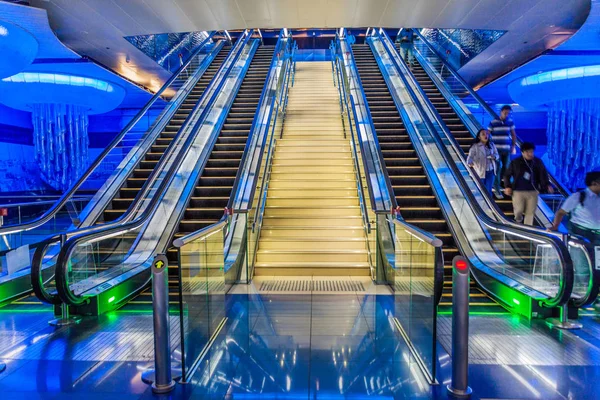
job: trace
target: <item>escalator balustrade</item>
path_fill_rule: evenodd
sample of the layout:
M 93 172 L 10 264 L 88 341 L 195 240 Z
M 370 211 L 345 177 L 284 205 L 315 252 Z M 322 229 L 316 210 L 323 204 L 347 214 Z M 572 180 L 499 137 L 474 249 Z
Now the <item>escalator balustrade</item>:
M 419 84 L 444 121 L 450 132 L 459 144 L 463 152 L 467 155 L 474 138 L 468 129 L 429 76 L 416 58 L 409 67 Z M 509 218 L 514 218 L 514 214 L 511 200 L 508 196 L 503 199 L 494 199 L 496 203 L 505 215 Z M 395 46 L 399 49 L 399 43 Z
M 172 118 L 153 144 L 150 149 L 129 176 L 126 182 L 112 201 L 109 207 L 104 211 L 103 215 L 98 223 L 105 223 L 116 220 L 126 212 L 162 157 L 182 126 L 186 119 L 200 99 L 228 55 L 231 46 L 223 46 L 219 52 L 215 57 L 207 69 L 175 113 Z M 197 69 L 197 62 L 193 61 L 196 65 L 191 65 L 190 71 Z
M 195 190 L 189 201 L 183 217 L 180 222 L 175 238 L 183 236 L 216 223 L 220 220 L 229 201 L 236 176 L 260 98 L 269 70 L 275 46 L 260 46 L 256 51 L 220 132 L 202 175 L 197 182 Z M 179 263 L 177 249 L 169 248 L 167 254 L 169 261 L 169 289 L 171 294 L 170 299 L 174 302 L 178 295 L 176 283 Z M 134 300 L 129 302 L 128 309 L 141 306 L 145 307 L 151 304 L 152 294 L 150 290 L 146 290 Z
M 459 251 L 421 163 L 373 54 L 368 45 L 353 45 L 352 49 L 360 77 L 388 173 L 401 214 L 407 222 L 433 234 L 443 241 L 443 251 L 445 263 L 444 289 L 440 307 L 442 313 L 450 310 L 452 302 L 452 259 Z M 484 293 L 471 281 L 471 310 L 477 312 L 506 312 L 502 307 Z

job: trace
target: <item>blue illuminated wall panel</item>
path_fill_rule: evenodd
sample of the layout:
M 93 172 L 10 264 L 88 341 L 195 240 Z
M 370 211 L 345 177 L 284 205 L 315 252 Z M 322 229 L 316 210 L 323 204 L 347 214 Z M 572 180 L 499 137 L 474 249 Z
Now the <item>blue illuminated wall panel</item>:
M 31 114 L 19 111 L 0 105 L 0 192 L 41 192 L 46 191 L 55 192 L 40 178 L 40 171 L 36 161 L 32 156 L 35 152 L 33 145 L 33 128 L 31 124 Z M 89 121 L 89 137 L 90 141 L 89 162 L 95 159 L 102 151 L 139 111 L 138 109 L 117 109 L 106 114 L 90 116 Z M 104 165 L 103 169 L 92 175 L 92 179 L 81 189 L 90 190 L 97 190 L 117 166 Z M 161 110 L 151 111 L 135 127 L 133 131 L 138 134 L 129 137 L 138 137 L 144 134 Z

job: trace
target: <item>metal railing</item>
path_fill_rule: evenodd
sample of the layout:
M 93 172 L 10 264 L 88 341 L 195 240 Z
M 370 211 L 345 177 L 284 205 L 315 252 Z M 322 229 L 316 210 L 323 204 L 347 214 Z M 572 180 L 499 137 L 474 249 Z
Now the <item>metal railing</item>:
M 444 137 L 449 143 L 449 151 L 453 153 L 456 164 L 468 173 L 476 187 L 478 194 L 485 202 L 493 217 L 503 224 L 541 234 L 548 234 L 546 230 L 526 226 L 516 223 L 505 216 L 491 196 L 483 186 L 474 170 L 467 165 L 465 154 L 456 139 L 452 134 L 410 70 L 401 62 L 396 64 L 401 71 L 407 78 L 411 87 L 417 94 L 421 102 L 432 116 Z M 598 294 L 600 283 L 600 273 L 595 270 L 593 259 L 594 252 L 584 239 L 574 236 L 550 232 L 565 243 L 573 259 L 574 273 L 574 281 L 571 304 L 576 307 L 586 306 L 592 303 Z M 427 71 L 431 68 L 425 56 L 420 54 L 420 49 L 416 48 L 416 57 L 431 78 L 451 105 L 453 101 L 447 96 L 458 96 L 441 82 L 436 82 L 439 78 L 434 71 Z M 481 126 L 470 114 L 464 115 L 462 108 L 458 109 L 454 108 L 470 131 L 472 135 L 476 135 Z M 494 119 L 498 117 L 489 106 L 460 78 L 461 87 L 469 93 Z M 379 34 L 388 52 L 395 52 L 394 48 L 387 44 L 392 42 L 384 31 L 380 31 Z M 447 66 L 447 71 L 455 77 L 461 77 Z M 422 38 L 424 45 L 430 46 L 426 39 Z M 567 194 L 563 188 L 561 193 Z M 558 183 L 553 183 L 556 187 Z
M 213 81 L 204 93 L 211 94 L 199 116 L 192 112 L 189 116 L 195 115 L 193 125 L 190 118 L 181 128 L 181 132 L 188 131 L 189 133 L 184 143 L 178 146 L 177 151 L 172 154 L 171 166 L 168 171 L 155 169 L 154 173 L 163 175 L 155 182 L 151 198 L 139 199 L 138 202 L 143 201 L 147 203 L 142 213 L 131 218 L 131 210 L 127 213 L 129 221 L 125 223 L 112 223 L 101 226 L 100 229 L 89 232 L 78 232 L 64 242 L 57 257 L 56 268 L 56 283 L 58 299 L 54 296 L 53 301 L 73 305 L 81 305 L 86 301 L 85 297 L 74 293 L 71 280 L 73 269 L 77 274 L 78 263 L 83 265 L 86 270 L 88 261 L 96 265 L 96 256 L 105 251 L 118 256 L 110 260 L 100 260 L 100 265 L 105 264 L 110 269 L 111 264 L 123 262 L 136 241 L 133 239 L 155 211 L 167 187 L 173 180 L 180 165 L 189 152 L 200 128 L 212 109 L 215 101 L 221 92 L 228 76 L 235 65 L 251 35 L 250 31 L 246 31 L 243 40 L 238 41 L 220 72 L 221 80 Z M 88 256 L 78 255 L 81 259 L 73 259 L 73 254 L 78 247 L 93 245 L 97 248 L 92 251 L 93 260 L 88 260 Z M 41 263 L 35 263 L 33 267 L 32 273 L 40 277 Z M 81 275 L 86 279 L 90 274 L 94 276 L 97 271 L 94 267 L 91 271 L 84 271 Z M 105 249 L 99 244 L 104 241 L 109 241 Z M 36 258 L 43 259 L 43 249 L 38 248 L 41 255 Z M 39 291 L 46 291 L 43 284 L 39 286 Z M 150 190 L 146 190 L 148 197 L 150 197 Z M 32 282 L 40 281 L 37 279 Z
M 284 37 L 282 30 L 262 93 L 244 153 L 236 181 L 228 207 L 229 211 L 219 222 L 175 240 L 173 244 L 179 253 L 179 308 L 180 312 L 183 382 L 188 380 L 206 355 L 214 337 L 224 324 L 224 297 L 232 284 L 241 281 L 243 262 L 247 264 L 246 281 L 252 276 L 252 266 L 261 226 L 262 213 L 268 187 L 268 172 L 276 139 L 276 128 L 282 127 L 287 101 L 287 91 L 292 72 L 291 51 L 291 37 Z
M 105 148 L 73 186 L 56 201 L 55 205 L 38 218 L 32 221 L 14 226 L 7 226 L 0 228 L 0 236 L 9 234 L 20 231 L 25 231 L 30 230 L 42 225 L 47 222 L 75 195 L 77 190 L 81 187 L 103 161 L 122 141 L 125 137 L 156 103 L 176 79 L 178 79 L 182 71 L 186 70 L 196 55 L 200 54 L 206 44 L 211 40 L 212 36 L 211 34 L 202 46 L 198 46 L 198 49 L 189 58 L 165 83 L 152 97 L 146 104 L 126 126 L 122 130 Z
M 560 282 L 544 293 L 548 298 L 539 299 L 544 306 L 549 307 L 561 306 L 569 300 L 573 286 L 573 266 L 567 249 L 561 239 L 546 232 L 518 225 L 514 226 L 500 223 L 487 215 L 473 194 L 463 175 L 457 167 L 448 150 L 437 134 L 434 126 L 410 84 L 401 67 L 378 32 L 371 39 L 379 39 L 384 50 L 389 56 L 406 90 L 409 97 L 421 117 L 425 129 L 431 136 L 446 165 L 450 168 L 461 192 L 480 224 L 493 232 L 503 233 L 497 238 L 489 236 L 489 241 L 502 260 L 509 266 L 515 265 L 519 257 L 514 251 L 517 241 L 528 240 L 534 247 L 529 251 L 530 255 L 535 248 L 534 262 L 538 256 L 539 244 L 547 246 L 557 252 L 548 256 L 552 259 L 556 256 L 560 266 Z M 403 109 L 402 101 L 398 98 L 398 94 L 391 90 L 393 98 L 399 109 Z M 502 267 L 491 269 L 502 276 L 508 272 Z M 516 274 L 505 275 L 512 279 L 518 281 L 520 275 Z M 523 278 L 520 283 L 526 286 L 532 283 Z M 531 289 L 536 291 L 543 290 L 541 284 Z M 535 270 L 536 265 L 529 265 L 526 267 Z M 386 76 L 385 68 L 380 67 L 385 78 Z M 515 257 L 518 257 L 516 261 L 509 261 Z M 457 229 L 451 223 L 451 229 Z M 378 63 L 383 62 L 376 57 Z M 544 253 L 540 257 L 545 258 Z M 409 123 L 406 128 L 410 128 Z

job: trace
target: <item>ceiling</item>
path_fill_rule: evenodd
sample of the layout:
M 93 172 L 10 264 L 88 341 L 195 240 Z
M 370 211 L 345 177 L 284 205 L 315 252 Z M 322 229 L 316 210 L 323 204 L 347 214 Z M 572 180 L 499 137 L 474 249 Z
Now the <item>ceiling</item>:
M 518 62 L 564 40 L 582 24 L 591 0 L 314 0 L 31 0 L 31 5 L 48 10 L 51 25 L 59 38 L 72 49 L 100 61 L 129 79 L 150 88 L 157 88 L 169 75 L 122 37 L 127 36 L 157 33 L 252 28 L 290 28 L 363 27 L 375 26 L 392 27 L 431 27 L 497 29 L 509 30 L 508 34 L 494 45 L 487 60 L 498 63 L 505 70 L 509 62 Z M 467 71 L 480 81 L 478 67 Z M 511 50 L 511 59 L 499 58 Z M 529 46 L 522 41 L 534 44 Z
M 83 58 L 59 41 L 50 28 L 46 11 L 39 9 L 33 9 L 29 7 L 4 2 L 0 2 L 0 19 L 20 26 L 33 35 L 39 44 L 39 50 L 33 63 L 27 67 L 25 71 L 52 72 L 57 72 L 87 77 L 93 77 L 117 84 L 125 89 L 127 94 L 121 106 L 123 108 L 138 107 L 148 101 L 150 94 L 139 87 L 124 79 L 107 69 Z
M 600 0 L 592 0 L 592 6 L 588 18 L 578 32 L 562 44 L 506 74 L 480 89 L 479 93 L 488 101 L 495 103 L 512 103 L 513 101 L 508 92 L 508 85 L 512 82 L 537 73 L 576 66 L 600 65 L 600 10 Z

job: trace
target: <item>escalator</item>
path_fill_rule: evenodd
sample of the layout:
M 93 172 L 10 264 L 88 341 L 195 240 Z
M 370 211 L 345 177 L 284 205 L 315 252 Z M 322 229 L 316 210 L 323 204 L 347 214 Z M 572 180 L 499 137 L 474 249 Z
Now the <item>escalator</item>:
M 460 253 L 445 218 L 409 136 L 369 45 L 353 45 L 352 49 L 375 129 L 400 212 L 406 222 L 431 233 L 443 241 L 444 264 L 444 288 L 440 308 L 441 313 L 449 311 L 452 303 L 452 258 Z M 479 312 L 505 313 L 507 311 L 481 290 L 471 281 L 471 312 Z
M 169 146 L 178 133 L 186 119 L 201 98 L 204 92 L 227 57 L 232 46 L 225 45 L 221 48 L 205 72 L 188 95 L 174 115 L 148 151 L 127 179 L 126 182 L 112 200 L 110 205 L 104 210 L 103 215 L 97 223 L 106 223 L 115 220 L 124 214 L 132 203 L 148 179 L 155 167 L 159 162 Z
M 414 59 L 410 68 L 417 81 L 429 99 L 436 109 L 452 135 L 460 146 L 465 155 L 467 155 L 474 138 L 468 129 L 429 76 L 417 59 Z M 499 208 L 507 217 L 512 219 L 514 215 L 511 199 L 507 197 L 503 199 L 494 199 Z M 396 48 L 399 49 L 399 44 L 396 44 Z
M 188 203 L 173 239 L 187 235 L 217 222 L 221 219 L 228 204 L 240 164 L 269 70 L 275 46 L 260 46 L 256 51 L 250 63 L 249 67 L 226 118 L 203 172 L 197 183 L 193 194 Z M 175 304 L 178 297 L 177 280 L 179 263 L 177 249 L 170 247 L 167 253 L 169 264 L 170 300 Z M 146 309 L 151 306 L 152 298 L 151 290 L 147 289 L 125 306 L 126 310 L 137 309 Z
M 227 57 L 231 47 L 214 41 L 209 36 L 180 68 L 130 121 L 115 138 L 91 164 L 89 168 L 72 188 L 54 203 L 53 207 L 44 214 L 22 224 L 3 227 L 9 236 L 22 236 L 21 245 L 28 244 L 33 254 L 33 263 L 40 261 L 36 271 L 26 267 L 11 274 L 0 275 L 0 302 L 7 302 L 31 293 L 33 282 L 51 286 L 55 257 L 59 249 L 56 245 L 62 232 L 72 236 L 80 230 L 93 229 L 90 225 L 104 224 L 119 218 L 131 204 L 152 171 L 167 150 L 171 142 L 176 136 L 186 118 L 202 97 L 203 93 Z M 87 199 L 77 206 L 73 204 L 75 194 L 81 193 L 80 187 L 91 181 L 91 185 L 97 184 L 97 171 L 104 173 L 118 165 L 116 173 L 112 174 L 104 185 L 91 199 Z M 37 296 L 45 302 L 55 304 L 49 292 L 57 293 L 51 289 L 45 293 L 36 292 Z M 149 135 L 158 135 L 154 141 L 147 140 Z M 126 183 L 114 184 L 120 178 Z M 155 120 L 148 129 L 148 120 Z M 124 164 L 128 156 L 132 163 Z M 99 253 L 99 259 L 108 255 Z

